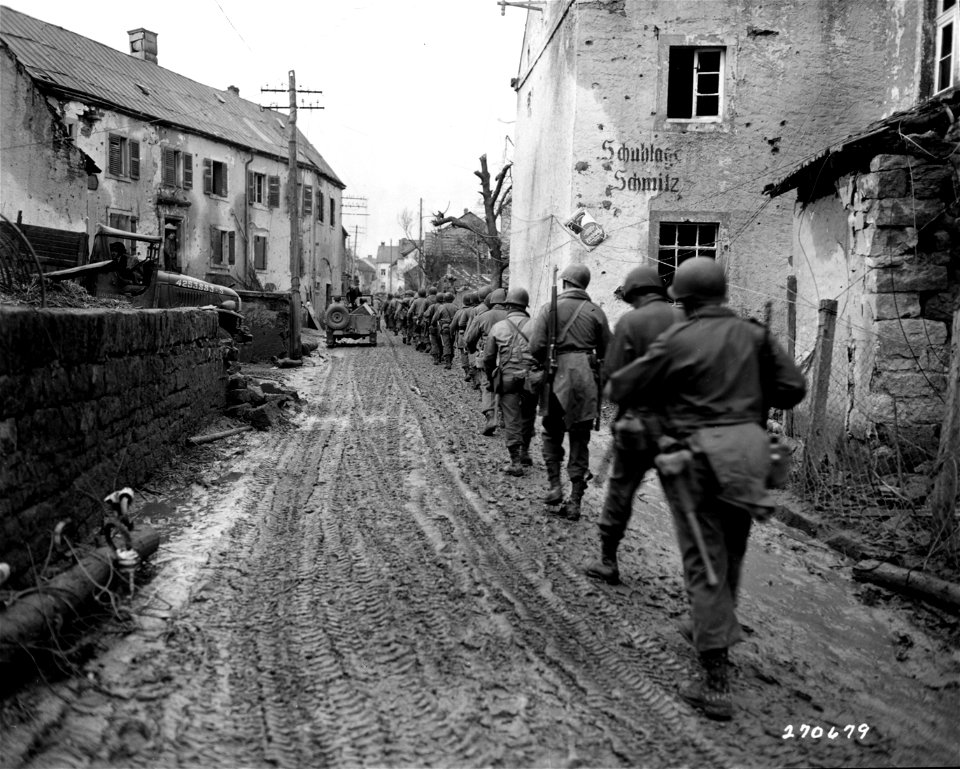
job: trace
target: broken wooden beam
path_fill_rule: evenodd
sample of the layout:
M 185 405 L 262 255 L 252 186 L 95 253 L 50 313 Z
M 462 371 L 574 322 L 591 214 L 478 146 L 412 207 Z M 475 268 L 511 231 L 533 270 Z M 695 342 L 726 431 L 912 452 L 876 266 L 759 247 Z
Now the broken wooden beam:
M 933 603 L 960 608 L 960 586 L 918 570 L 913 570 L 874 560 L 865 560 L 857 563 L 853 568 L 854 577 L 858 580 L 896 589 L 914 594 Z
M 219 432 L 201 436 L 191 436 L 186 441 L 192 445 L 198 445 L 216 441 L 227 437 L 249 431 L 254 428 L 250 425 L 243 426 Z

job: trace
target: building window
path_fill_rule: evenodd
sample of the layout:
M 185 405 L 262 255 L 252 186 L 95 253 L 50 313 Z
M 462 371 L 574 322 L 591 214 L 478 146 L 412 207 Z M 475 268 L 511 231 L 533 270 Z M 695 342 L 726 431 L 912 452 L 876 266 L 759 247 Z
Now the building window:
M 318 190 L 318 194 L 317 217 L 321 224 L 324 220 L 324 194 Z
M 204 160 L 204 193 L 222 197 L 226 197 L 228 192 L 227 183 L 227 168 L 226 164 L 221 162 L 212 160 L 208 158 Z
M 254 243 L 254 267 L 258 270 L 265 270 L 267 258 L 267 239 L 265 236 L 255 235 L 253 239 Z
M 250 203 L 262 204 L 266 204 L 268 199 L 268 190 L 267 175 L 254 172 L 249 172 L 248 177 L 248 196 Z
M 937 93 L 953 86 L 957 80 L 957 33 L 960 28 L 960 3 L 956 0 L 938 0 L 938 14 L 936 20 L 936 36 L 934 93 Z
M 329 200 L 329 207 L 330 223 L 331 227 L 335 227 L 335 199 L 331 196 Z
M 188 189 L 192 188 L 192 154 L 164 147 L 161 151 L 161 182 L 167 186 Z
M 132 179 L 139 179 L 140 173 L 140 142 L 111 133 L 108 137 L 108 149 L 107 168 L 110 175 L 117 177 L 124 177 Z
M 305 217 L 313 217 L 313 191 L 314 189 L 312 185 L 304 185 L 302 197 L 302 209 L 303 207 L 302 215 Z
M 210 227 L 211 239 L 211 254 L 213 263 L 219 265 L 228 264 L 232 265 L 235 264 L 235 251 L 236 233 L 233 231 L 223 230 L 216 227 Z
M 718 122 L 722 117 L 725 48 L 719 47 L 670 46 L 669 53 L 667 120 L 684 120 L 708 122 Z
M 669 285 L 678 266 L 687 259 L 698 256 L 716 258 L 719 223 L 661 222 L 659 226 L 658 249 L 658 271 L 665 284 Z

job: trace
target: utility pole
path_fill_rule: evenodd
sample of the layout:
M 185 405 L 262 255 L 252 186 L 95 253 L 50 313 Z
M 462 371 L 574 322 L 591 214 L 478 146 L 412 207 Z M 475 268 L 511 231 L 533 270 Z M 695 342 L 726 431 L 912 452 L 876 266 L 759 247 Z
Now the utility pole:
M 288 166 L 287 197 L 290 220 L 290 273 L 291 279 L 289 312 L 290 316 L 289 331 L 288 358 L 301 359 L 301 325 L 300 266 L 301 246 L 300 237 L 298 152 L 297 113 L 297 91 L 295 71 L 291 69 L 288 73 L 288 83 L 287 92 L 289 97 L 287 126 L 288 134 Z M 262 92 L 280 93 L 282 89 L 261 88 Z M 324 107 L 301 105 L 305 109 L 321 109 Z M 305 90 L 301 93 L 323 93 L 320 91 Z

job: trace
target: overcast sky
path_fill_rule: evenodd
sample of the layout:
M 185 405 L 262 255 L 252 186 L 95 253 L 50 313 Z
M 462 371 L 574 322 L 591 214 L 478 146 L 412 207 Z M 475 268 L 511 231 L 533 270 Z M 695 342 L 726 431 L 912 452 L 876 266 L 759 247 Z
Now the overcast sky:
M 298 125 L 347 186 L 345 195 L 366 197 L 369 216 L 343 219 L 352 234 L 359 224 L 359 255 L 375 254 L 377 245 L 403 236 L 397 218 L 405 207 L 417 216 L 421 196 L 425 215 L 441 208 L 458 215 L 467 207 L 478 211 L 479 181 L 473 174 L 485 152 L 494 174 L 505 156 L 511 157 L 517 99 L 509 81 L 517 74 L 526 10 L 508 7 L 504 17 L 495 0 L 277 0 L 169 0 L 155 4 L 121 0 L 3 0 L 8 6 L 128 53 L 128 30 L 144 27 L 158 33 L 158 64 L 217 89 L 237 85 L 243 98 L 263 104 L 287 102 L 286 94 L 260 94 L 261 87 L 286 88 L 288 70 L 295 69 L 299 88 L 321 90 L 323 94 L 302 97 L 325 108 L 298 112 Z

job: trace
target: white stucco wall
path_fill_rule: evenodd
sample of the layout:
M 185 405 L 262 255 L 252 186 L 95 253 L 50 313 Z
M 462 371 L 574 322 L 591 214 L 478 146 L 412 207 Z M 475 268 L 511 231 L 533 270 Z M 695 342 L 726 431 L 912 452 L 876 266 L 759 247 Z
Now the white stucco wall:
M 515 193 L 511 276 L 528 284 L 535 301 L 542 301 L 550 283 L 542 279 L 547 264 L 587 263 L 594 275 L 590 293 L 614 320 L 628 308 L 612 295 L 628 271 L 644 260 L 654 258 L 659 221 L 712 221 L 720 223 L 721 258 L 731 283 L 731 302 L 740 310 L 759 316 L 766 301 L 772 300 L 775 324 L 786 327 L 786 276 L 800 268 L 792 263 L 792 200 L 766 198 L 761 190 L 809 154 L 916 100 L 922 8 L 919 0 L 882 0 L 883 11 L 871 3 L 722 0 L 706 3 L 659 0 L 625 0 L 621 2 L 548 3 L 545 14 L 529 13 L 519 74 L 517 138 L 513 172 Z M 679 123 L 665 120 L 669 47 L 674 45 L 723 46 L 726 53 L 722 120 L 715 123 Z M 558 233 L 558 221 L 580 205 L 607 230 L 608 239 L 591 252 Z M 621 159 L 623 147 L 637 150 L 637 160 Z M 547 43 L 543 43 L 562 15 L 563 21 Z

